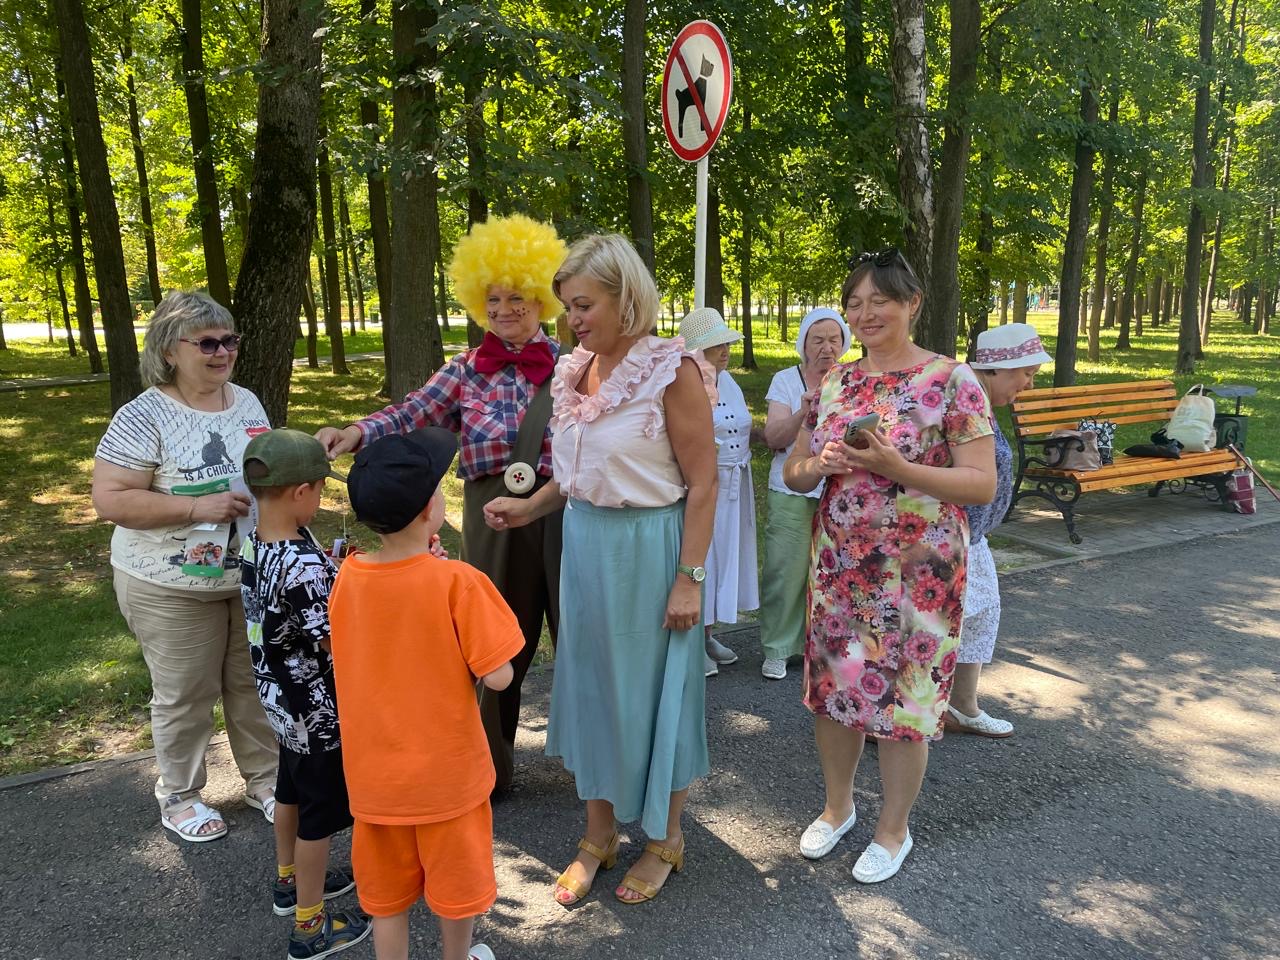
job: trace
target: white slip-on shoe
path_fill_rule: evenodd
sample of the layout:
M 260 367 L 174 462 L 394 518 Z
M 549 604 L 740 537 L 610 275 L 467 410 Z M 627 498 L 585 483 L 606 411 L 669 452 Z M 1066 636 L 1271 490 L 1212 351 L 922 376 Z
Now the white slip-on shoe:
M 874 841 L 863 851 L 851 872 L 855 880 L 865 884 L 878 883 L 893 877 L 899 870 L 906 857 L 911 851 L 913 844 L 909 831 L 896 856 L 889 854 L 888 850 Z
M 992 717 L 980 708 L 978 715 L 972 717 L 964 714 L 949 706 L 944 717 L 944 729 L 953 732 L 963 733 L 997 739 L 1006 738 L 1012 735 L 1014 728 L 1009 721 Z
M 713 635 L 705 639 L 705 653 L 719 665 L 727 665 L 737 662 L 738 656 L 734 651 L 718 641 Z
M 772 680 L 780 680 L 785 679 L 787 672 L 787 662 L 785 658 L 766 658 L 763 663 L 761 671 L 763 677 Z
M 838 827 L 834 827 L 819 817 L 808 826 L 802 835 L 800 842 L 800 850 L 803 856 L 809 859 L 820 859 L 828 854 L 845 834 L 853 827 L 856 821 L 856 806 L 846 821 Z
M 705 677 L 711 677 L 718 674 L 718 664 L 709 656 L 704 653 L 704 659 Z
M 495 960 L 495 956 L 492 950 L 484 942 L 471 945 L 468 956 L 471 960 Z

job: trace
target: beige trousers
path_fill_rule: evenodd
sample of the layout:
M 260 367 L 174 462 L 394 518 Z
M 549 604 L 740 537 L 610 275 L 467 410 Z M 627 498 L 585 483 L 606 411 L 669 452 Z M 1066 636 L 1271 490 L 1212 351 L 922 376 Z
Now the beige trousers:
M 205 753 L 214 728 L 213 707 L 221 697 L 232 754 L 250 795 L 274 788 L 279 748 L 256 692 L 240 593 L 217 592 L 213 596 L 158 586 L 115 569 L 114 584 L 119 607 L 129 627 L 139 642 L 152 680 L 151 721 L 158 771 L 155 794 L 163 813 L 179 812 L 198 800 L 206 781 Z

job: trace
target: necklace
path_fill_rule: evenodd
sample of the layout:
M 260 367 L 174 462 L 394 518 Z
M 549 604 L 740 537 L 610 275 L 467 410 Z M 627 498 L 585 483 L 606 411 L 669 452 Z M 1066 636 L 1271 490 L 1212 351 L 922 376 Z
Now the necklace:
M 176 379 L 172 383 L 173 388 L 178 394 L 182 402 L 188 407 L 194 410 L 200 410 L 186 396 Z M 224 383 L 219 390 L 219 398 L 222 405 L 217 411 L 200 411 L 203 412 L 224 412 L 229 406 L 226 395 L 226 384 Z

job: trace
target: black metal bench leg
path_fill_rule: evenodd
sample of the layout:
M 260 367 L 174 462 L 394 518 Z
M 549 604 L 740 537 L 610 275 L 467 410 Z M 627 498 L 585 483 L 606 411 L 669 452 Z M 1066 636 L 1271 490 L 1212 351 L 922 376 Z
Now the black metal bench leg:
M 1230 474 L 1217 474 L 1209 477 L 1209 479 L 1216 491 L 1220 502 L 1225 508 L 1230 509 L 1229 494 L 1227 480 Z
M 1077 545 L 1081 543 L 1083 538 L 1075 531 L 1074 503 L 1062 503 L 1060 507 L 1070 542 Z
M 1160 480 L 1155 483 L 1155 485 L 1148 490 L 1148 496 L 1154 498 L 1158 496 L 1162 488 L 1166 485 L 1166 481 Z

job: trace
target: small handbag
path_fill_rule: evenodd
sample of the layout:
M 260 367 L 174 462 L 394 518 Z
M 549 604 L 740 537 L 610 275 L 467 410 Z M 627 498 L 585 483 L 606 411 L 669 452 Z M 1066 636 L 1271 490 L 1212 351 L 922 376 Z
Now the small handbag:
M 1256 513 L 1256 499 L 1252 473 L 1246 468 L 1241 468 L 1234 471 L 1227 480 L 1227 502 L 1234 512 L 1245 515 L 1251 515 Z
M 1048 454 L 1047 458 L 1054 469 L 1073 471 L 1092 471 L 1100 469 L 1101 461 L 1096 434 L 1092 431 L 1060 429 L 1052 432 L 1049 436 L 1049 441 L 1058 440 L 1074 441 L 1057 444 L 1049 444 L 1047 448 Z M 1057 460 L 1054 455 L 1056 451 Z
M 1113 446 L 1118 424 L 1108 420 L 1100 420 L 1092 418 L 1085 418 L 1080 421 L 1077 430 L 1082 431 L 1090 431 L 1095 432 L 1100 459 L 1103 465 L 1109 465 L 1113 463 Z
M 1197 384 L 1189 389 L 1177 405 L 1169 422 L 1164 429 L 1168 438 L 1181 444 L 1186 451 L 1205 452 L 1213 449 L 1216 439 L 1214 420 L 1216 409 L 1213 400 L 1204 394 L 1204 384 Z

